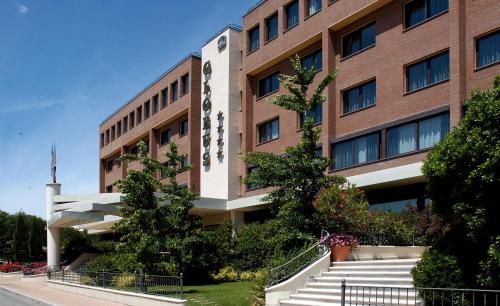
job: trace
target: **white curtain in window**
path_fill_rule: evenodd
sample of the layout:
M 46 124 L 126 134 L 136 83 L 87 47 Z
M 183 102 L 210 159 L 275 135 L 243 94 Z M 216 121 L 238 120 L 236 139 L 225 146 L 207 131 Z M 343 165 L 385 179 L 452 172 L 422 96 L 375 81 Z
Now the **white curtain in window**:
M 405 125 L 388 131 L 388 144 L 389 142 L 388 151 L 388 156 L 394 156 L 417 150 L 416 143 L 416 132 L 417 126 L 416 122 L 411 124 Z
M 271 135 L 271 139 L 275 139 L 279 137 L 279 120 L 274 120 L 271 125 L 271 130 L 272 128 Z
M 449 130 L 449 114 L 423 120 L 419 124 L 419 143 L 420 149 L 424 149 L 429 148 L 433 146 L 441 140 L 442 140 Z
M 354 142 L 354 163 L 359 164 L 371 161 L 378 159 L 378 138 L 376 134 L 371 135 L 359 138 Z
M 353 164 L 352 155 L 352 142 L 351 141 L 344 143 L 335 145 L 335 156 L 334 160 L 335 164 L 335 168 L 338 169 L 348 167 L 352 165 Z
M 477 48 L 478 48 L 478 62 L 477 66 L 480 67 L 500 61 L 500 31 L 490 36 L 486 37 L 479 40 Z
M 431 77 L 431 84 L 434 83 L 444 80 L 449 79 L 449 54 L 448 52 L 431 59 L 430 61 Z
M 309 0 L 309 8 L 308 15 L 311 15 L 315 13 L 321 9 L 321 1 L 323 0 Z
M 376 86 L 375 81 L 373 81 L 369 83 L 363 86 L 362 86 L 361 90 L 363 99 L 362 103 L 362 107 L 366 107 L 375 104 L 376 94 Z
M 416 90 L 417 89 L 427 85 L 427 62 L 423 62 L 423 63 L 416 64 L 408 67 L 408 91 Z

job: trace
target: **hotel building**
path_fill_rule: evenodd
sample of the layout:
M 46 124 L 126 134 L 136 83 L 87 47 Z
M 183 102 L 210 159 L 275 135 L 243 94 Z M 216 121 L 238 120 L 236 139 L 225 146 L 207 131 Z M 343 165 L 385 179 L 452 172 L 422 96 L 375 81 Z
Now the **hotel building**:
M 486 89 L 500 69 L 500 6 L 496 0 L 354 0 L 268 0 L 259 2 L 243 16 L 242 27 L 229 25 L 203 44 L 201 54 L 190 54 L 104 120 L 99 129 L 100 145 L 100 193 L 117 193 L 114 181 L 125 176 L 128 169 L 138 169 L 138 162 L 118 162 L 116 158 L 124 153 L 135 152 L 138 141 L 143 140 L 149 145 L 151 156 L 163 161 L 168 142 L 173 141 L 179 145 L 179 152 L 189 154 L 186 162 L 193 166 L 192 170 L 179 174 L 178 181 L 201 194 L 193 212 L 202 214 L 206 225 L 228 220 L 238 224 L 259 220 L 267 216 L 266 203 L 260 201 L 268 190 L 246 185 L 241 180 L 253 169 L 243 162 L 241 157 L 250 152 L 261 151 L 281 154 L 286 146 L 294 146 L 301 137 L 301 122 L 305 116 L 311 116 L 322 131 L 317 153 L 334 160 L 328 174 L 344 176 L 364 189 L 372 208 L 400 210 L 408 204 L 423 207 L 427 201 L 425 182 L 421 168 L 427 152 L 459 122 L 464 112 L 464 102 L 472 89 Z M 300 56 L 304 66 L 310 67 L 316 61 L 318 71 L 316 83 L 330 71 L 337 71 L 337 78 L 325 89 L 326 102 L 313 112 L 300 115 L 273 105 L 270 101 L 276 94 L 286 92 L 277 79 L 278 74 L 292 74 L 290 56 Z

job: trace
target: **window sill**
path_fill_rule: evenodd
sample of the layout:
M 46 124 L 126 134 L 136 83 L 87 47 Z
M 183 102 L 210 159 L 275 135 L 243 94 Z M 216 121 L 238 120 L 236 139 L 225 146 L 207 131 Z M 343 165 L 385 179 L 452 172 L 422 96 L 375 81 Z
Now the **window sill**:
M 179 138 L 181 138 L 189 134 L 189 132 L 183 134 L 179 134 Z
M 322 10 L 322 8 L 321 8 L 312 14 L 308 15 L 304 17 L 304 21 L 305 21 L 321 12 Z
M 328 2 L 328 6 L 330 6 L 338 1 L 336 0 L 331 0 Z
M 279 89 L 277 89 L 262 96 L 257 98 L 256 101 L 259 101 L 268 97 L 279 91 Z
M 500 61 L 496 61 L 498 62 L 491 63 L 480 67 L 476 67 L 473 71 L 475 72 L 480 71 L 484 69 L 486 69 L 496 65 L 500 64 Z
M 160 144 L 159 147 L 161 148 L 167 146 L 169 144 L 170 144 L 171 141 L 167 142 L 163 144 Z
M 318 122 L 320 123 L 315 123 L 314 122 L 313 127 L 317 127 L 323 124 L 321 123 L 323 122 Z M 301 127 L 297 129 L 296 132 L 301 132 L 303 131 L 303 127 Z
M 376 106 L 376 103 L 362 108 L 360 108 L 359 109 L 349 112 L 345 113 L 341 115 L 340 114 L 340 118 L 342 118 L 348 116 L 352 114 L 357 113 L 361 111 L 369 109 Z
M 246 56 L 248 56 L 254 53 L 259 50 L 260 47 L 258 47 L 255 49 L 247 51 Z
M 340 61 L 341 62 L 345 60 L 349 59 L 359 54 L 376 46 L 376 44 L 372 44 L 374 45 L 371 45 L 353 53 L 347 56 L 341 58 Z
M 449 10 L 445 10 L 445 11 L 438 13 L 438 14 L 424 20 L 418 23 L 407 28 L 405 28 L 403 29 L 403 33 L 404 33 L 422 25 L 435 19 L 442 15 L 443 15 L 449 12 Z
M 405 92 L 403 95 L 404 96 L 405 96 L 421 91 L 438 85 L 444 83 L 448 82 L 451 79 L 446 79 L 444 80 L 430 84 L 420 88 L 410 91 Z
M 276 36 L 272 38 L 265 41 L 264 44 L 265 45 L 266 45 L 271 42 L 275 40 L 279 37 L 277 34 Z
M 269 143 L 275 141 L 279 140 L 279 137 L 276 138 L 262 142 L 256 144 L 256 147 Z
M 284 34 L 293 29 L 297 27 L 300 23 L 299 22 L 297 23 L 296 24 L 289 27 L 283 30 L 283 34 Z

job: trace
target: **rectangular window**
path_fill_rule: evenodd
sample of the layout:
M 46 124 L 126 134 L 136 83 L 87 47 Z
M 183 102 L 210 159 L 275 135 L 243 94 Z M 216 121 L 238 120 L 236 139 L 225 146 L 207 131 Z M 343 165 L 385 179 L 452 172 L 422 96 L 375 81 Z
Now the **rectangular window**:
M 117 137 L 121 136 L 122 132 L 121 120 L 120 122 L 119 120 L 119 123 L 118 121 L 116 125 L 117 127 Z
M 115 140 L 115 127 L 114 124 L 111 128 L 111 141 Z
M 166 106 L 167 106 L 168 102 L 168 88 L 166 88 L 161 91 L 162 100 L 161 105 L 162 103 L 162 108 Z
M 105 144 L 105 140 L 104 133 L 101 133 L 100 136 L 100 146 L 101 148 L 104 147 Z
M 128 128 L 128 118 L 127 116 L 123 118 L 123 133 L 127 132 Z
M 129 148 L 129 154 L 137 154 L 139 153 L 139 149 L 137 145 L 135 145 Z
M 113 169 L 114 160 L 112 159 L 108 160 L 106 162 L 106 172 L 111 172 Z
M 323 146 L 319 145 L 318 146 L 315 150 L 315 155 L 318 157 L 323 157 L 323 152 L 322 147 Z
M 334 169 L 340 169 L 377 160 L 379 159 L 379 137 L 377 132 L 369 135 L 360 137 L 333 145 L 333 149 Z
M 427 149 L 432 147 L 445 137 L 449 131 L 449 114 L 445 114 L 429 118 L 428 118 L 415 122 L 392 128 L 387 131 L 387 151 L 388 157 L 391 157 L 419 150 Z
M 276 72 L 258 81 L 258 97 L 262 97 L 273 92 L 278 90 L 279 88 L 279 79 L 278 81 L 279 72 Z
M 376 37 L 376 30 L 375 21 L 369 24 L 348 34 L 342 38 L 342 57 L 346 57 L 358 52 L 371 46 L 375 45 Z
M 180 133 L 181 137 L 182 135 L 186 135 L 188 133 L 189 129 L 189 124 L 188 119 L 183 120 L 180 124 Z
M 144 103 L 144 119 L 146 119 L 150 117 L 150 101 L 148 101 Z
M 309 16 L 313 15 L 321 10 L 322 6 L 322 0 L 307 0 L 307 12 L 306 10 L 307 16 Z
M 251 52 L 259 48 L 259 38 L 260 34 L 259 25 L 255 26 L 255 27 L 248 31 L 248 38 L 249 40 L 248 51 Z
M 321 70 L 322 68 L 322 50 L 320 49 L 308 55 L 301 59 L 301 65 L 308 70 L 312 68 L 314 63 L 316 70 Z
M 307 118 L 312 118 L 314 124 L 318 124 L 322 123 L 322 104 L 319 105 L 318 104 L 314 110 L 309 112 L 303 113 L 300 116 L 300 128 L 302 128 L 305 120 Z
M 135 114 L 136 113 L 132 112 L 129 114 L 130 128 L 131 130 L 135 125 Z
M 185 168 L 189 166 L 189 157 L 186 155 L 185 157 L 181 159 L 180 166 L 180 168 Z
M 160 145 L 163 145 L 169 143 L 171 139 L 171 130 L 169 129 L 166 130 L 160 133 Z
M 153 113 L 157 113 L 159 110 L 159 96 L 157 95 L 156 94 L 153 98 Z
M 188 93 L 189 93 L 189 74 L 185 74 L 185 75 L 181 77 L 181 94 L 184 95 Z
M 109 144 L 110 140 L 110 131 L 108 128 L 105 133 L 105 143 L 106 145 Z
M 285 6 L 285 19 L 286 23 L 285 25 L 285 29 L 289 29 L 295 26 L 299 23 L 299 4 L 298 0 L 294 0 L 296 1 L 293 1 L 289 4 Z
M 406 67 L 407 83 L 407 93 L 433 84 L 442 81 L 449 79 L 449 53 L 447 50 L 446 52 L 432 57 Z
M 247 168 L 247 176 L 252 173 L 255 172 L 259 171 L 259 167 L 255 166 L 252 166 Z M 261 188 L 261 186 L 256 184 L 248 183 L 247 186 L 247 190 L 252 190 Z
M 347 90 L 343 91 L 343 114 L 345 114 L 376 104 L 376 82 L 377 81 L 373 80 L 368 82 Z
M 142 121 L 142 106 L 139 106 L 136 110 L 137 115 L 136 116 L 137 121 L 137 125 L 141 123 Z
M 178 81 L 176 81 L 171 84 L 171 100 L 172 102 L 177 100 L 178 98 Z
M 111 185 L 107 186 L 106 187 L 106 193 L 113 193 L 113 186 Z
M 478 68 L 482 67 L 499 62 L 500 60 L 500 30 L 487 35 L 477 38 L 476 43 L 476 67 Z
M 267 142 L 268 141 L 279 138 L 279 118 L 276 118 L 276 119 L 263 123 L 258 126 L 259 138 L 259 143 Z
M 423 22 L 428 19 L 436 15 L 448 10 L 449 5 L 448 0 L 414 0 L 404 5 L 405 15 L 405 28 L 411 27 Z
M 272 40 L 278 36 L 278 13 L 276 12 L 265 20 L 266 28 L 266 41 Z

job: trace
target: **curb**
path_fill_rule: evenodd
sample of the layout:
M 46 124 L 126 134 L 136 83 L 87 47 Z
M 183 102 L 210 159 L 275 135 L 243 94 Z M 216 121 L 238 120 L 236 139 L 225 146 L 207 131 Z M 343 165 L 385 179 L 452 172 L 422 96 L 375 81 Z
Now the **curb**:
M 20 293 L 20 292 L 5 288 L 0 286 L 0 291 L 2 291 L 19 296 L 29 300 L 34 303 L 39 305 L 46 306 L 55 306 L 54 304 L 50 304 L 46 302 L 35 298 L 31 296 Z

